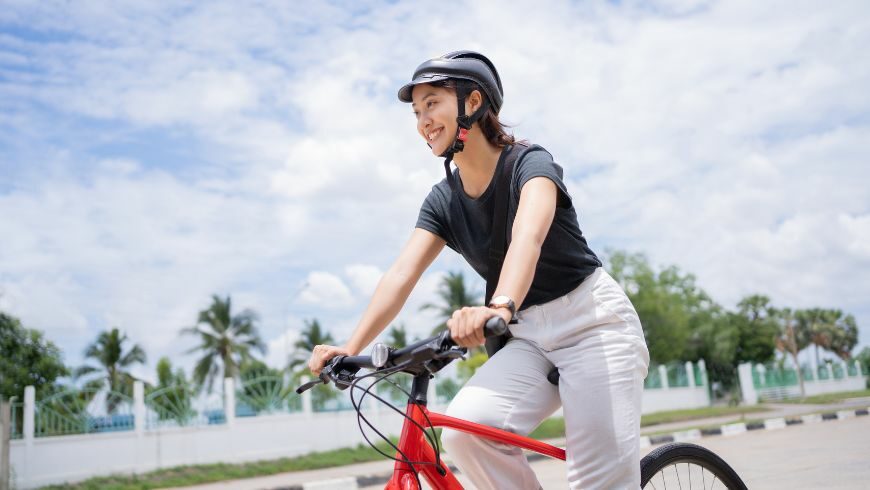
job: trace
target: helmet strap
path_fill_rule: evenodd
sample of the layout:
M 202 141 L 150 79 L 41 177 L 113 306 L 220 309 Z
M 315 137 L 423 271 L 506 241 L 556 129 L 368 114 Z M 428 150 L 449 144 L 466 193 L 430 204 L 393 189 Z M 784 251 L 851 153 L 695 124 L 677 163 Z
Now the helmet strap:
M 455 182 L 450 167 L 454 154 L 463 151 L 465 142 L 473 124 L 482 118 L 489 106 L 488 101 L 484 98 L 482 104 L 472 115 L 465 115 L 465 100 L 470 91 L 468 87 L 461 83 L 456 89 L 457 93 L 458 110 L 457 123 L 457 130 L 452 143 L 440 156 L 445 157 L 444 164 L 446 177 L 451 189 L 455 191 Z

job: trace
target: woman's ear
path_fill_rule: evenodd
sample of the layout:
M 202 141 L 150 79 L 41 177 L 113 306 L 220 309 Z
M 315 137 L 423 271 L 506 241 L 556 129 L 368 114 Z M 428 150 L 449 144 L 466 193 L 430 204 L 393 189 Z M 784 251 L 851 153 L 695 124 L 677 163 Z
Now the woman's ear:
M 466 115 L 470 115 L 480 108 L 482 104 L 482 96 L 479 90 L 474 90 L 466 97 L 465 102 Z

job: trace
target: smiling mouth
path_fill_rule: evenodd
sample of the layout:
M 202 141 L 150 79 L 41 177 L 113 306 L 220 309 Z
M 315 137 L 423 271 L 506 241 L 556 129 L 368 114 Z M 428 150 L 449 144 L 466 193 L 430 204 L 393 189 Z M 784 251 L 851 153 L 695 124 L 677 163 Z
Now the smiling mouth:
M 439 128 L 439 129 L 429 132 L 427 136 L 428 137 L 428 141 L 431 142 L 435 140 L 443 131 L 443 128 Z

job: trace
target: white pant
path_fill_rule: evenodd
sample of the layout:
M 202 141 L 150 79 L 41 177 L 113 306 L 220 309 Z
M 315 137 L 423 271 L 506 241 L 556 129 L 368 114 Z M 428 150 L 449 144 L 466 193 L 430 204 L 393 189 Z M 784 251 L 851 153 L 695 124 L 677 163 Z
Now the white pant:
M 518 324 L 510 326 L 514 338 L 482 366 L 455 397 L 447 410 L 447 415 L 527 435 L 562 404 L 566 428 L 568 479 L 571 488 L 610 489 L 640 487 L 639 440 L 642 391 L 649 361 L 649 356 L 638 316 L 623 290 L 603 268 L 599 268 L 575 290 L 546 304 L 534 306 L 518 313 Z M 458 467 L 479 489 L 537 489 L 541 486 L 520 450 L 457 431 L 445 430 L 442 439 L 447 452 Z M 559 369 L 560 380 L 558 388 L 547 381 L 546 376 L 554 366 Z

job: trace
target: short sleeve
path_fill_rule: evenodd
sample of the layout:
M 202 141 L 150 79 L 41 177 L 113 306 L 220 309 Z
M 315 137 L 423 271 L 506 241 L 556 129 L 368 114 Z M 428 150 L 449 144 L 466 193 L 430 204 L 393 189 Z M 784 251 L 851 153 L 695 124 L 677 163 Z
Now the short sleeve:
M 523 156 L 521 161 L 517 165 L 515 172 L 515 187 L 514 191 L 518 197 L 523 187 L 530 179 L 538 177 L 545 177 L 554 182 L 558 190 L 557 207 L 567 208 L 571 206 L 571 199 L 563 179 L 563 171 L 562 167 L 555 163 L 551 155 L 546 151 L 542 149 L 531 149 Z
M 450 245 L 451 243 L 447 231 L 447 222 L 445 197 L 437 186 L 434 186 L 424 201 L 421 207 L 416 224 L 416 228 L 424 229 L 438 236 L 443 239 Z

